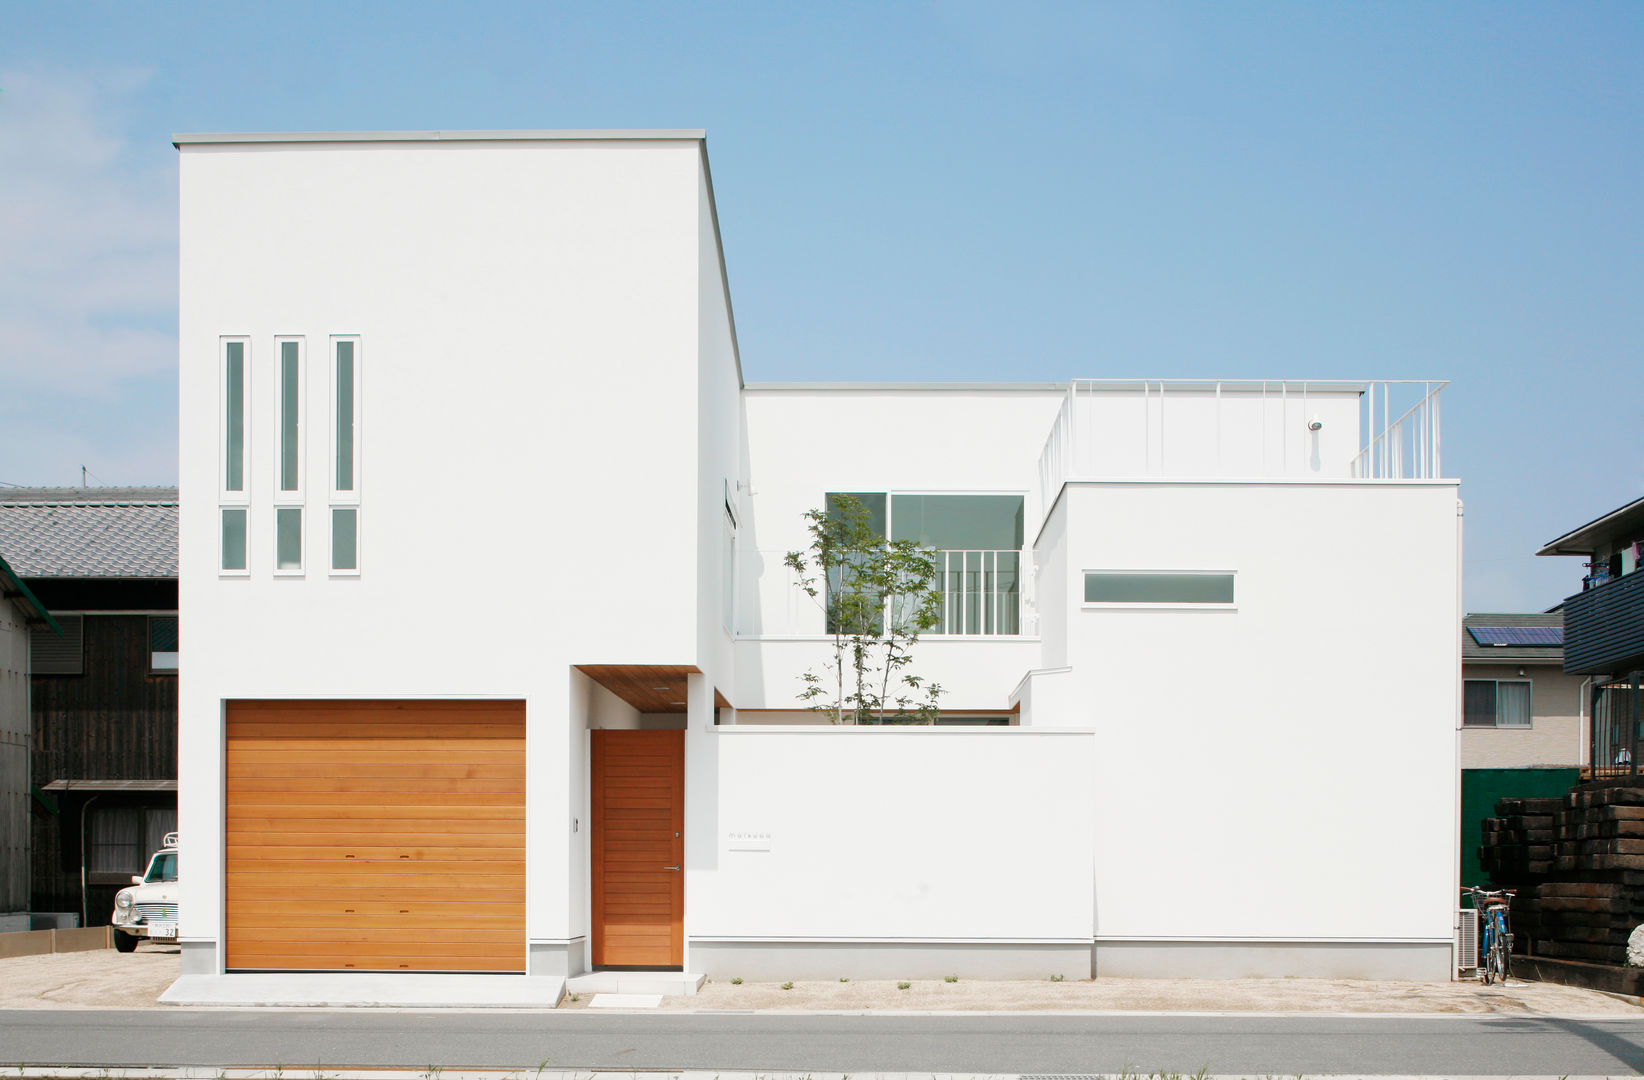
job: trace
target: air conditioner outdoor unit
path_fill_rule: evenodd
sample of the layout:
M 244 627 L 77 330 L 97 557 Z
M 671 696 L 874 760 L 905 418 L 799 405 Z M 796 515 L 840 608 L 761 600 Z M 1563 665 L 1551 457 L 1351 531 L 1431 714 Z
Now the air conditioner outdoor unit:
M 1477 970 L 1478 962 L 1478 913 L 1475 908 L 1456 909 L 1454 953 L 1455 976 L 1458 980 L 1463 972 L 1473 972 Z

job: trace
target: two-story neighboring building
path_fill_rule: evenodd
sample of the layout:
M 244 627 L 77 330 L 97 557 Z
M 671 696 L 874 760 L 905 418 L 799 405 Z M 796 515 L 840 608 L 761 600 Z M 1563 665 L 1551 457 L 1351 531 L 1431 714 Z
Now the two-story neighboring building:
M 1459 587 L 1458 487 L 1440 468 L 1437 383 L 1076 381 L 1058 384 L 758 384 L 744 381 L 705 143 L 699 131 L 181 136 L 181 609 L 193 629 L 180 709 L 184 972 L 328 971 L 573 973 L 611 967 L 750 977 L 977 975 L 1321 975 L 1449 978 L 1455 901 Z M 853 493 L 884 536 L 913 540 L 940 560 L 941 619 L 917 646 L 913 671 L 943 687 L 943 724 L 836 726 L 803 709 L 804 678 L 831 655 L 824 615 L 799 588 L 784 556 L 806 545 L 805 513 Z
M 115 893 L 144 868 L 163 835 L 176 829 L 178 615 L 177 610 L 177 488 L 19 488 L 0 491 L 0 553 L 54 618 L 56 627 L 35 626 L 30 640 L 31 908 L 40 913 L 71 913 L 91 926 L 108 923 Z
M 1463 712 L 1459 751 L 1462 774 L 1461 868 L 1463 884 L 1478 884 L 1489 880 L 1478 858 L 1483 821 L 1494 816 L 1498 799 L 1558 797 L 1579 781 L 1588 757 L 1588 708 L 1592 680 L 1564 672 L 1563 614 L 1559 611 L 1537 613 L 1469 614 L 1464 618 L 1462 644 Z
M 29 828 L 31 726 L 29 708 L 29 641 L 34 628 L 57 633 L 60 629 L 44 606 L 0 556 L 0 931 L 30 929 L 28 911 L 30 903 Z
M 1536 555 L 1586 557 L 1582 591 L 1566 599 L 1561 607 L 1565 629 L 1565 672 L 1590 678 L 1593 684 L 1588 758 L 1594 777 L 1637 774 L 1644 705 L 1644 583 L 1644 499 L 1636 500 L 1545 544 Z

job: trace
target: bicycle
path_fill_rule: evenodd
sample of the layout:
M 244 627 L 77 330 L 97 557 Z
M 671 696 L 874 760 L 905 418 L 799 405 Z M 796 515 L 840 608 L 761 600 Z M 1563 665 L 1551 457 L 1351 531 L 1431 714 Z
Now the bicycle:
M 1479 914 L 1480 927 L 1478 972 L 1482 984 L 1489 985 L 1498 978 L 1505 984 L 1510 974 L 1510 957 L 1512 938 L 1509 928 L 1509 905 L 1516 892 L 1511 890 L 1488 891 L 1477 887 L 1469 887 L 1462 890 L 1471 894 Z

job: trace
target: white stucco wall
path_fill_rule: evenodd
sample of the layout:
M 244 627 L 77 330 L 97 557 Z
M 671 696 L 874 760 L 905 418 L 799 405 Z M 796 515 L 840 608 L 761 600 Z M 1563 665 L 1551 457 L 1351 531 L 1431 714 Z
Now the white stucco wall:
M 734 727 L 717 729 L 706 740 L 717 784 L 688 786 L 693 823 L 710 837 L 687 866 L 686 928 L 689 939 L 822 941 L 1089 940 L 1092 920 L 1091 842 L 1096 819 L 1090 733 L 1023 729 Z
M 1097 854 L 1097 936 L 1111 939 L 1446 940 L 1450 932 L 1455 806 L 1455 711 L 1458 691 L 1456 486 L 1348 484 L 1090 484 L 1070 486 L 1056 512 L 1066 516 L 1070 593 L 1066 652 L 1077 690 L 1062 699 L 1080 704 L 1059 721 L 1096 728 Z M 1089 569 L 1229 570 L 1236 573 L 1236 604 L 1230 609 L 1126 609 L 1083 604 L 1082 571 Z M 1059 722 L 1036 706 L 1034 725 Z
M 456 142 L 184 146 L 181 158 L 181 613 L 198 632 L 181 692 L 181 828 L 191 871 L 183 883 L 183 940 L 215 941 L 220 931 L 222 701 L 242 697 L 494 697 L 526 700 L 528 769 L 537 778 L 528 791 L 528 938 L 559 941 L 582 931 L 570 828 L 586 794 L 562 779 L 576 771 L 584 724 L 567 719 L 574 704 L 573 663 L 696 663 L 702 641 L 695 600 L 699 498 L 700 143 L 689 140 L 631 142 Z M 328 336 L 360 335 L 360 575 L 341 578 L 327 574 Z M 305 337 L 307 572 L 291 578 L 272 574 L 276 335 Z M 218 575 L 219 336 L 244 334 L 250 341 L 250 573 L 243 578 Z

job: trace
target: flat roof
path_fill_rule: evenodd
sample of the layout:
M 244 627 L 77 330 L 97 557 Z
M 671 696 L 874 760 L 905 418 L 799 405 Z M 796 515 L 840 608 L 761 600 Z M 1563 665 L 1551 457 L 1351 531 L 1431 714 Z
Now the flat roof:
M 1601 545 L 1644 531 L 1644 498 L 1640 498 L 1587 523 L 1574 530 L 1547 543 L 1535 553 L 1539 556 L 1566 555 L 1592 555 Z
M 705 129 L 523 129 L 522 130 L 315 132 L 265 132 L 185 133 L 172 135 L 172 145 L 312 143 L 402 142 L 563 141 L 654 141 L 705 140 Z
M 840 382 L 752 382 L 745 384 L 744 389 L 751 392 L 758 391 L 964 391 L 1066 392 L 1068 384 L 1064 382 L 1045 382 L 1039 383 L 1019 382 L 885 382 L 844 381 Z

